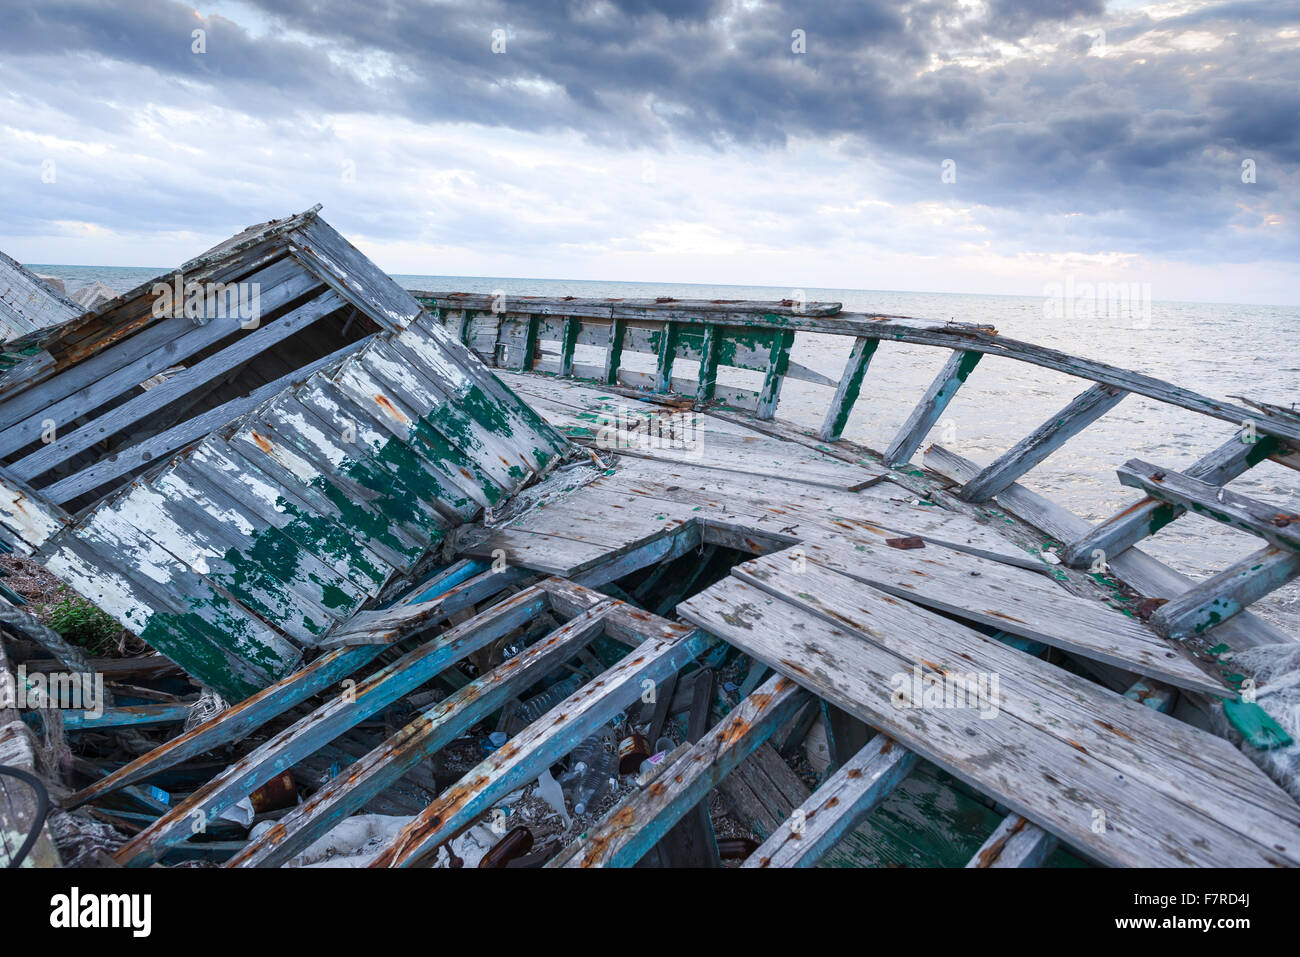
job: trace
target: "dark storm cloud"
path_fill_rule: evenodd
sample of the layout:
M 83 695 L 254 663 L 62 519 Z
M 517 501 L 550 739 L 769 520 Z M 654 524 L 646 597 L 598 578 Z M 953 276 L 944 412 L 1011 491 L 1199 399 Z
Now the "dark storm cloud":
M 1280 27 L 1300 24 L 1300 2 L 1233 2 L 1207 6 L 1161 21 L 1141 12 L 1107 12 L 1103 0 L 994 0 L 976 13 L 940 0 L 743 4 L 729 0 L 499 0 L 433 5 L 405 0 L 362 5 L 348 0 L 265 0 L 247 23 L 197 14 L 172 0 L 115 3 L 59 0 L 0 11 L 0 57 L 37 81 L 28 97 L 57 101 L 91 125 L 112 123 L 133 81 L 144 99 L 158 85 L 269 122 L 310 124 L 323 113 L 387 115 L 419 123 L 459 122 L 531 132 L 576 131 L 598 144 L 646 148 L 677 138 L 724 150 L 742 147 L 777 149 L 806 138 L 839 142 L 846 157 L 869 156 L 889 168 L 891 197 L 903 201 L 935 195 L 942 160 L 955 160 L 958 180 L 941 196 L 1030 216 L 1085 212 L 1092 217 L 1074 238 L 1084 247 L 1103 249 L 1120 239 L 1141 251 L 1188 249 L 1241 216 L 1239 162 L 1248 157 L 1262 168 L 1252 199 L 1279 190 L 1300 162 L 1300 94 L 1294 81 L 1295 45 L 1271 42 Z M 1231 34 L 1219 47 L 1193 50 L 1169 45 L 1139 54 L 1123 44 L 1187 30 Z M 71 91 L 93 85 L 77 78 L 93 62 L 108 64 L 107 75 L 123 89 L 107 112 L 89 88 L 79 108 Z M 991 40 L 1012 41 L 1025 50 L 1055 30 L 1053 52 L 1006 57 Z M 207 29 L 207 55 L 190 53 L 190 31 Z M 507 52 L 492 53 L 492 31 L 505 30 Z M 807 53 L 792 52 L 792 32 L 803 31 Z M 180 185 L 140 184 L 164 197 Z M 1275 240 L 1294 251 L 1293 226 Z M 1113 50 L 1096 56 L 1101 27 Z

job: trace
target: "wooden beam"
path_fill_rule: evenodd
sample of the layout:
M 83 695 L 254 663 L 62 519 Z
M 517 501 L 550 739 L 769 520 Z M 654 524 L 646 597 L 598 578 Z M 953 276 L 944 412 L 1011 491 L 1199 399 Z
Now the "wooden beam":
M 1056 837 L 1019 815 L 1010 813 L 967 864 L 966 868 L 1039 868 L 1060 844 Z M 1124 696 L 1160 712 L 1167 713 L 1172 709 L 1176 695 L 1172 688 L 1158 685 L 1152 686 L 1139 680 Z
M 999 497 L 1000 506 L 1042 532 L 1061 541 L 1071 541 L 1082 537 L 1091 527 L 1087 521 L 1048 499 L 1018 484 L 1014 484 Z M 1136 548 L 1132 548 L 1115 557 L 1112 564 L 1114 571 L 1125 583 L 1147 595 L 1161 596 L 1179 594 L 1196 585 L 1194 581 Z M 1290 636 L 1247 610 L 1220 626 L 1216 637 L 1239 649 L 1293 641 Z M 979 472 L 979 466 L 955 453 L 936 445 L 926 450 L 924 463 L 926 467 L 958 483 L 962 483 Z
M 683 629 L 669 637 L 647 639 L 631 654 L 524 729 L 507 746 L 497 750 L 453 785 L 402 830 L 370 865 L 377 868 L 412 866 L 505 795 L 536 778 L 540 773 L 569 752 L 615 714 L 640 698 L 644 681 L 660 682 L 715 643 L 713 638 Z
M 834 442 L 840 438 L 846 426 L 860 392 L 862 381 L 879 344 L 879 340 L 865 337 L 858 337 L 854 341 L 835 394 L 829 406 L 818 436 L 825 442 Z
M 734 768 L 798 711 L 809 697 L 793 680 L 775 674 L 657 777 L 654 785 L 632 793 L 597 824 L 549 862 L 547 867 L 632 867 L 647 853 Z
M 809 797 L 783 825 L 770 835 L 759 848 L 743 862 L 745 868 L 814 867 L 844 836 L 865 820 L 906 777 L 917 764 L 917 756 L 886 735 L 878 734 L 846 762 Z
M 617 385 L 619 371 L 626 332 L 627 323 L 623 320 L 610 320 L 608 327 L 608 341 L 602 382 L 608 385 Z
M 1110 386 L 1099 384 L 1091 387 L 1076 397 L 1066 406 L 984 469 L 960 490 L 959 497 L 965 501 L 982 502 L 992 498 L 1040 463 L 1069 440 L 1120 402 L 1127 393 Z
M 183 841 L 212 822 L 220 813 L 279 773 L 402 696 L 414 690 L 457 661 L 530 620 L 548 605 L 541 591 L 532 588 L 503 601 L 483 613 L 447 631 L 379 671 L 352 689 L 343 691 L 235 763 L 121 848 L 115 857 L 123 866 L 145 866 L 160 858 L 166 849 Z
M 661 329 L 660 344 L 657 360 L 657 367 L 654 391 L 659 392 L 670 392 L 672 388 L 672 370 L 675 362 L 679 333 L 679 325 L 673 322 L 664 322 Z
M 64 806 L 70 809 L 92 802 L 119 789 L 142 781 L 160 772 L 227 743 L 239 740 L 274 717 L 342 680 L 372 660 L 383 650 L 382 646 L 362 646 L 326 653 L 304 668 L 266 687 L 250 697 L 132 761 L 70 797 Z
M 281 865 L 363 806 L 421 762 L 457 738 L 462 733 L 594 640 L 603 630 L 602 620 L 608 601 L 589 608 L 518 655 L 444 699 L 340 773 L 260 837 L 252 841 L 227 864 L 232 867 L 269 867 Z
M 883 457 L 885 463 L 892 466 L 901 465 L 908 462 L 982 356 L 979 352 L 954 350 L 921 399 L 914 408 L 886 451 Z
M 783 382 L 790 364 L 790 350 L 793 344 L 795 335 L 793 331 L 778 332 L 774 337 L 764 381 L 755 412 L 755 417 L 760 420 L 769 420 L 774 418 Z
M 704 330 L 696 397 L 697 403 L 702 404 L 714 399 L 717 383 L 717 373 L 721 350 L 720 345 L 725 333 L 725 327 L 709 324 Z
M 1128 506 L 1094 527 L 1085 535 L 1070 543 L 1062 552 L 1062 561 L 1073 567 L 1081 567 L 1098 561 L 1108 562 L 1128 548 L 1162 528 L 1185 513 L 1185 509 L 1159 501 L 1148 496 Z M 1248 442 L 1249 434 L 1244 430 L 1182 471 L 1186 476 L 1217 486 L 1224 485 L 1265 459 L 1273 456 L 1280 444 L 1273 436 L 1261 436 L 1254 442 Z
M 262 352 L 337 310 L 344 301 L 334 292 L 326 292 L 284 316 L 241 337 L 232 344 L 142 394 L 131 399 L 102 416 L 44 446 L 14 464 L 11 470 L 21 478 L 29 480 L 44 473 L 72 456 L 142 420 L 179 398 L 217 379 L 232 367 Z
M 1152 497 L 1257 536 L 1283 549 L 1300 550 L 1300 514 L 1282 511 L 1270 504 L 1151 464 L 1135 458 L 1117 469 L 1121 484 L 1142 489 Z
M 1150 621 L 1151 627 L 1172 639 L 1185 639 L 1213 629 L 1242 611 L 1253 602 L 1279 588 L 1300 575 L 1300 552 L 1267 545 L 1171 600 L 1157 609 Z
M 573 377 L 574 355 L 581 325 L 580 320 L 573 317 L 567 317 L 564 321 L 563 339 L 561 344 L 560 375 L 564 377 Z

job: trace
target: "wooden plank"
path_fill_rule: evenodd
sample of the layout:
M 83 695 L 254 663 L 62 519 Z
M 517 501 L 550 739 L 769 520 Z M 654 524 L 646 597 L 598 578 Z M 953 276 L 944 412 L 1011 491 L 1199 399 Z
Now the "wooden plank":
M 596 604 L 525 650 L 429 709 L 343 771 L 232 858 L 228 867 L 277 867 L 329 831 L 343 819 L 359 810 L 372 798 L 493 711 L 600 635 L 605 603 Z
M 293 255 L 345 299 L 350 302 L 381 326 L 390 330 L 403 329 L 423 311 L 420 303 L 324 221 L 313 217 L 289 235 L 289 248 Z
M 833 442 L 840 438 L 846 426 L 860 392 L 862 382 L 879 343 L 877 339 L 857 337 L 854 341 L 835 394 L 830 403 L 819 434 L 822 441 Z
M 6 470 L 0 467 L 0 526 L 8 533 L 7 540 L 14 549 L 25 555 L 30 555 L 72 522 L 72 518 L 63 510 Z
M 661 773 L 649 787 L 633 792 L 594 827 L 549 861 L 547 867 L 630 867 L 642 858 L 737 765 L 799 710 L 808 696 L 794 681 L 776 674 L 751 695 L 742 701 L 695 745 Z
M 345 468 L 371 474 L 364 483 L 388 482 L 379 476 L 389 475 L 395 487 L 421 491 L 419 497 L 454 524 L 474 518 L 482 507 L 475 495 L 477 486 L 454 468 L 419 455 L 372 414 L 335 385 L 326 374 L 313 376 L 294 392 L 295 398 L 321 425 L 339 439 L 347 450 L 349 463 Z
M 1057 734 L 1044 724 L 1043 673 L 1026 682 L 1023 676 L 1047 665 L 998 644 L 1000 651 L 1023 660 L 1013 673 L 977 655 L 945 664 L 939 650 L 944 635 L 961 628 L 938 618 L 923 626 L 927 613 L 889 605 L 894 599 L 873 602 L 874 636 L 858 626 L 848 630 L 731 578 L 678 607 L 681 616 L 766 661 L 824 698 L 885 731 L 906 746 L 1092 856 L 1112 865 L 1218 865 L 1247 860 L 1279 867 L 1293 861 L 1300 845 L 1293 803 L 1228 743 L 1198 731 L 1194 735 L 1214 757 L 1193 785 L 1184 756 L 1170 754 L 1169 736 L 1193 731 L 1115 695 L 1110 711 L 1067 718 Z M 904 682 L 921 665 L 946 678 L 968 671 L 1001 674 L 998 720 L 983 720 L 979 707 L 925 707 Z M 1131 726 L 1139 712 L 1145 720 L 1167 722 L 1160 744 Z M 1094 717 L 1136 739 L 1133 743 L 1092 723 Z M 908 623 L 885 626 L 879 615 L 901 613 Z M 1121 757 L 1124 750 L 1146 747 L 1154 758 Z M 1093 686 L 1073 688 L 1073 694 L 1110 694 Z M 970 632 L 963 644 L 968 655 L 974 640 L 996 643 Z M 1093 830 L 1098 810 L 1104 814 L 1104 834 Z M 912 658 L 905 645 L 919 641 L 919 657 Z M 1247 800 L 1271 803 L 1269 809 L 1229 796 L 1234 792 Z M 899 654 L 875 643 L 886 638 Z M 1027 693 L 1016 689 L 1018 680 L 1027 684 Z M 1252 779 L 1244 788 L 1240 774 Z
M 580 326 L 580 319 L 569 317 L 564 320 L 564 331 L 561 346 L 561 376 L 570 378 L 573 374 L 573 364 Z
M 340 367 L 333 380 L 336 386 L 353 401 L 369 411 L 399 439 L 411 447 L 417 454 L 445 467 L 457 470 L 469 480 L 476 491 L 476 499 L 486 506 L 500 500 L 503 492 L 501 481 L 492 474 L 493 468 L 490 463 L 478 461 L 470 450 L 459 446 L 460 435 L 453 437 L 424 419 L 427 407 L 416 397 L 400 394 L 390 381 L 377 375 L 371 365 L 354 360 Z
M 1281 548 L 1300 550 L 1300 514 L 1281 511 L 1274 505 L 1171 471 L 1167 471 L 1135 458 L 1116 470 L 1122 484 L 1142 489 L 1152 497 L 1257 536 Z
M 622 358 L 622 354 L 626 332 L 626 322 L 621 320 L 612 320 L 609 324 L 608 340 L 607 344 L 603 377 L 601 381 L 610 385 L 616 385 Z
M 411 357 L 425 376 L 436 380 L 453 401 L 467 409 L 477 420 L 488 423 L 502 419 L 501 434 L 512 434 L 517 437 L 517 451 L 526 457 L 534 470 L 543 470 L 557 454 L 568 450 L 568 443 L 550 428 L 539 415 L 510 391 L 499 378 L 477 363 L 469 367 L 458 363 L 439 346 L 440 340 L 428 330 L 441 331 L 441 327 L 429 324 L 423 316 L 412 327 L 393 339 L 393 346 Z
M 1091 529 L 1087 534 L 1068 544 L 1062 552 L 1062 560 L 1073 568 L 1099 562 L 1104 563 L 1184 514 L 1186 509 L 1159 501 L 1148 496 L 1128 506 Z M 1214 485 L 1224 485 L 1274 453 L 1280 444 L 1272 436 L 1263 436 L 1253 443 L 1245 441 L 1250 435 L 1244 430 L 1182 471 L 1184 475 Z
M 909 461 L 982 356 L 979 352 L 955 349 L 888 447 L 883 457 L 885 464 L 900 465 Z
M 1230 693 L 1218 679 L 1206 673 L 1190 656 L 1139 622 L 1099 602 L 1072 595 L 1048 577 L 929 545 L 921 549 L 901 550 L 883 546 L 849 546 L 808 542 L 802 547 L 809 560 L 895 596 L 938 611 L 989 626 L 1075 654 L 1184 687 L 1212 694 Z M 767 567 L 778 569 L 791 565 L 788 555 L 776 554 Z
M 164 382 L 116 407 L 109 416 L 101 417 L 59 438 L 15 463 L 12 468 L 15 475 L 29 480 L 42 474 L 73 455 L 155 413 L 177 399 L 215 380 L 237 365 L 261 353 L 340 308 L 343 302 L 337 295 L 327 292 L 278 319 L 240 338 L 236 342 L 181 372 Z
M 619 711 L 639 699 L 645 681 L 660 682 L 713 644 L 713 638 L 676 626 L 668 637 L 647 638 L 629 655 L 529 725 L 504 747 L 496 750 L 418 815 L 372 862 L 371 867 L 403 867 L 415 864 L 506 794 L 531 781 Z
M 535 366 L 540 354 L 539 332 L 541 317 L 536 315 L 530 315 L 526 327 L 523 354 L 520 370 L 526 372 L 531 372 Z
M 1173 798 L 1216 813 L 1211 795 L 1219 796 L 1225 806 L 1236 805 L 1244 818 L 1255 815 L 1255 806 L 1266 813 L 1256 826 L 1269 828 L 1274 816 L 1300 823 L 1300 805 L 1279 799 L 1276 787 L 1225 740 L 1185 725 L 1000 641 L 865 588 L 855 594 L 841 576 L 811 567 L 800 573 L 778 564 L 766 580 L 748 573 L 757 566 L 772 567 L 773 555 L 733 568 L 733 574 L 779 599 L 860 634 L 892 652 L 937 671 L 959 675 L 974 667 L 986 675 L 999 675 L 998 717 L 1010 712 L 1051 733 L 1072 747 L 1081 746 L 1091 755 L 1170 794 Z M 947 627 L 942 635 L 925 636 L 925 630 Z M 1195 785 L 1195 792 L 1186 793 L 1183 784 Z M 1244 786 L 1240 775 L 1247 775 L 1251 784 Z
M 235 452 L 255 465 L 280 486 L 292 489 L 309 504 L 314 514 L 328 517 L 393 568 L 409 570 L 426 550 L 424 544 L 371 505 L 367 491 L 344 475 L 322 471 L 320 465 L 301 453 L 293 442 L 283 436 L 261 416 L 253 415 L 244 421 L 240 429 L 229 437 L 229 445 Z
M 458 660 L 525 623 L 547 606 L 547 599 L 540 590 L 530 589 L 511 597 L 485 612 L 449 630 L 373 674 L 350 691 L 336 696 L 238 761 L 141 832 L 114 856 L 123 866 L 145 866 L 160 858 L 166 849 L 185 840 L 214 820 L 221 812 L 293 764 L 404 695 L 409 693 Z
M 877 734 L 860 751 L 844 764 L 776 830 L 742 863 L 745 868 L 814 867 L 842 838 L 866 818 L 914 768 L 918 760 L 915 754 L 883 734 Z
M 999 499 L 1000 506 L 1047 534 L 1061 541 L 1071 541 L 1081 538 L 1092 527 L 1088 522 L 1042 496 L 1014 483 Z M 1125 583 L 1144 594 L 1157 596 L 1178 595 L 1197 583 L 1136 548 L 1131 548 L 1113 558 L 1112 569 Z M 1247 610 L 1220 625 L 1216 631 L 1216 639 L 1239 649 L 1293 641 L 1292 637 Z M 978 466 L 953 452 L 936 445 L 926 450 L 925 466 L 959 483 L 979 472 Z
M 782 332 L 774 337 L 764 381 L 755 412 L 755 417 L 761 420 L 769 420 L 774 418 L 783 382 L 790 365 L 790 350 L 794 341 L 794 331 Z
M 1046 860 L 1059 846 L 1056 838 L 1018 814 L 1007 816 L 966 866 L 970 868 L 1040 868 Z
M 64 709 L 61 713 L 64 730 L 71 732 L 111 729 L 147 727 L 180 723 L 184 722 L 189 713 L 190 705 L 186 704 L 158 703 L 104 708 L 97 714 L 77 709 Z
M 967 868 L 1027 868 L 1040 867 L 1059 845 L 1056 838 L 1019 815 L 1013 814 L 1007 816 L 966 865 Z M 1176 695 L 1168 688 L 1153 689 L 1140 680 L 1124 696 L 1163 713 L 1170 713 Z
M 1300 552 L 1267 545 L 1172 599 L 1157 609 L 1151 618 L 1151 626 L 1160 633 L 1176 640 L 1203 634 L 1242 612 L 1250 604 L 1300 576 Z
M 299 642 L 310 644 L 339 620 L 306 590 L 312 584 L 293 572 L 295 563 L 309 560 L 293 545 L 280 537 L 279 541 L 289 546 L 289 556 L 282 549 L 258 548 L 254 537 L 255 526 L 237 512 L 185 481 L 172 470 L 148 483 L 134 483 L 121 501 L 136 524 L 178 561 L 230 593 L 248 609 Z M 261 538 L 268 542 L 273 531 Z
M 201 469 L 222 485 L 223 490 L 269 526 L 275 528 L 312 553 L 373 597 L 388 580 L 395 567 L 369 548 L 343 524 L 335 522 L 329 512 L 317 512 L 312 504 L 241 455 L 225 442 L 214 437 L 196 446 L 189 459 L 194 468 Z
M 94 490 L 114 479 L 154 462 L 246 414 L 292 385 L 305 380 L 314 373 L 359 350 L 368 342 L 368 338 L 350 344 L 303 367 L 270 382 L 250 392 L 244 397 L 233 399 L 178 424 L 125 449 L 116 451 L 82 470 L 43 489 L 41 493 L 51 501 L 62 504 Z
M 701 356 L 699 363 L 698 383 L 696 393 L 696 402 L 701 405 L 714 399 L 717 387 L 717 373 L 721 352 L 721 338 L 725 334 L 717 325 L 707 325 L 704 331 Z
M 1127 393 L 1110 386 L 1099 384 L 1091 387 L 1073 399 L 1070 403 L 989 465 L 959 491 L 959 497 L 966 501 L 981 502 L 991 499 L 1025 473 L 1038 465 L 1066 442 L 1099 418 L 1121 401 Z
M 661 327 L 657 357 L 657 367 L 654 391 L 659 392 L 666 392 L 671 390 L 672 370 L 676 356 L 679 331 L 679 327 L 675 323 L 665 322 Z
M 125 363 L 97 380 L 87 381 L 61 399 L 49 398 L 29 415 L 0 431 L 0 456 L 7 456 L 40 438 L 50 421 L 62 429 L 117 397 L 131 392 L 142 382 L 167 368 L 178 365 L 210 346 L 250 328 L 246 320 L 237 316 L 219 316 L 171 319 L 170 323 L 183 322 L 187 328 L 161 346 L 133 361 Z M 265 315 L 319 287 L 319 281 L 294 264 L 281 262 L 253 276 L 248 281 L 264 284 L 259 296 L 259 305 Z M 35 391 L 20 404 L 27 407 L 48 389 L 59 389 L 60 378 L 74 378 L 75 368 Z M 114 350 L 92 357 L 103 362 Z M 82 382 L 85 376 L 78 374 L 75 378 Z M 10 405 L 20 405 L 17 398 Z

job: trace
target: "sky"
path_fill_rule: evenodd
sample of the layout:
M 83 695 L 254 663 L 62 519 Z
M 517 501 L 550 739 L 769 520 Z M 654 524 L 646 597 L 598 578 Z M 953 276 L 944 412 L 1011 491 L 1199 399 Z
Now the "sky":
M 323 216 L 389 273 L 708 283 L 1036 295 L 1063 281 L 1147 283 L 1153 298 L 1300 305 L 1300 1 L 1143 3 L 1097 0 L 853 0 L 803 4 L 772 0 L 463 0 L 441 4 L 398 0 L 220 0 L 195 6 L 170 0 L 4 2 L 0 22 L 0 248 L 22 262 L 173 267 L 244 227 L 323 203 Z

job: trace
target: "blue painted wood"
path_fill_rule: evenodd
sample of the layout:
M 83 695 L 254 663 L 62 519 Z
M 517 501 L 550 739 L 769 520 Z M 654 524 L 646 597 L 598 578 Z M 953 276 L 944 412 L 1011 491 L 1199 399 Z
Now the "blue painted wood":
M 527 622 L 546 607 L 549 599 L 538 589 L 529 589 L 501 602 L 485 612 L 449 630 L 333 698 L 231 766 L 118 851 L 114 858 L 123 866 L 146 866 L 159 858 L 165 849 L 189 838 L 196 828 L 202 829 L 228 807 L 341 734 L 422 685 L 455 662 Z
M 1045 459 L 1069 440 L 1120 402 L 1128 393 L 1108 385 L 1096 384 L 1077 396 L 1066 406 L 984 469 L 961 489 L 959 497 L 966 501 L 983 502 L 996 496 Z
M 131 706 L 105 708 L 97 715 L 89 711 L 76 709 L 65 709 L 61 711 L 64 730 L 70 732 L 156 726 L 183 722 L 188 715 L 189 704 L 146 704 Z
M 1165 636 L 1180 640 L 1205 633 L 1242 611 L 1253 602 L 1300 576 L 1300 552 L 1267 545 L 1162 605 L 1151 618 L 1150 625 Z
M 632 867 L 667 835 L 719 782 L 792 717 L 807 702 L 809 694 L 785 676 L 775 675 L 743 701 L 670 766 L 661 772 L 654 785 L 631 794 L 623 803 L 606 814 L 600 823 L 547 863 L 549 867 Z
M 892 467 L 908 462 L 982 356 L 979 352 L 955 350 L 912 411 L 884 454 L 884 462 Z
M 231 860 L 231 867 L 262 867 L 279 866 L 329 831 L 407 773 L 413 767 L 440 750 L 522 690 L 594 640 L 602 631 L 608 600 L 579 615 L 488 674 L 478 678 L 434 706 L 339 774 Z
M 541 772 L 567 754 L 615 714 L 640 699 L 645 681 L 659 682 L 708 649 L 715 640 L 697 631 L 668 638 L 646 640 L 632 653 L 529 726 L 504 748 L 496 750 L 414 819 L 374 861 L 372 867 L 406 867 L 414 865 L 503 796 L 535 779 Z
M 327 653 L 297 672 L 262 689 L 250 697 L 154 750 L 135 759 L 94 784 L 73 795 L 63 806 L 73 809 L 128 785 L 141 781 L 191 758 L 241 738 L 288 709 L 340 681 L 378 656 L 384 645 L 350 647 Z
M 444 594 L 453 588 L 474 578 L 490 569 L 490 562 L 478 559 L 463 559 L 440 569 L 414 589 L 409 595 L 401 599 L 402 604 L 414 604 L 432 600 Z

